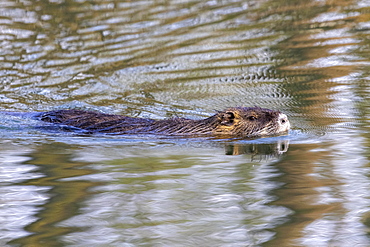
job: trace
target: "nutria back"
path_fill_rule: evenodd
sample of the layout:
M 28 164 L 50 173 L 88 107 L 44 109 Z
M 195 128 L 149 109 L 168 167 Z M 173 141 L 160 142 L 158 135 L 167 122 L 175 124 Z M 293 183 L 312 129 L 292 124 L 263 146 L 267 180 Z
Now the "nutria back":
M 214 115 L 208 118 L 196 120 L 181 118 L 174 118 L 162 120 L 158 120 L 139 118 L 88 111 L 78 110 L 58 110 L 36 114 L 36 118 L 42 121 L 63 125 L 71 126 L 92 133 L 129 134 L 147 134 L 180 135 L 218 135 L 241 136 L 248 137 L 278 134 L 289 130 L 290 124 L 286 115 L 281 112 L 258 107 L 234 107 L 218 112 Z

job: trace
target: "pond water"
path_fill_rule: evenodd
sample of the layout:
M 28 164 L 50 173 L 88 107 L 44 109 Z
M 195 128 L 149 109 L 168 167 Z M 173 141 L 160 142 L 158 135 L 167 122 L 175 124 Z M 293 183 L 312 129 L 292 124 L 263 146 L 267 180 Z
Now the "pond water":
M 370 124 L 370 2 L 366 0 L 343 1 L 231 0 L 190 1 L 164 0 L 122 1 L 115 0 L 1 0 L 0 8 L 0 111 L 28 112 L 72 108 L 158 119 L 174 117 L 203 118 L 230 106 L 258 106 L 280 110 L 288 115 L 293 128 L 287 135 L 255 139 L 171 138 L 160 136 L 126 136 L 80 135 L 58 129 L 48 130 L 40 128 L 38 121 L 1 114 L 0 128 L 0 246 L 272 246 L 370 246 Z

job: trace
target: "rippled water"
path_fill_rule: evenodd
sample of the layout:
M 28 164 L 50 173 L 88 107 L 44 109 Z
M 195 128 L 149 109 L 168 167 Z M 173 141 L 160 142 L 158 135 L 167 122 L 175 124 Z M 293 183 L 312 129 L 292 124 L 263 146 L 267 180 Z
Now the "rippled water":
M 203 118 L 229 106 L 258 106 L 280 110 L 288 115 L 293 127 L 288 135 L 256 139 L 176 138 L 153 136 L 89 136 L 53 129 L 40 128 L 40 122 L 0 113 L 0 246 L 355 246 L 369 246 L 370 208 L 369 149 L 370 89 L 369 82 L 370 52 L 370 3 L 366 1 L 250 1 L 230 0 L 191 1 L 43 0 L 2 0 L 0 7 L 0 111 L 43 111 L 55 109 L 75 108 L 158 119 L 173 117 Z

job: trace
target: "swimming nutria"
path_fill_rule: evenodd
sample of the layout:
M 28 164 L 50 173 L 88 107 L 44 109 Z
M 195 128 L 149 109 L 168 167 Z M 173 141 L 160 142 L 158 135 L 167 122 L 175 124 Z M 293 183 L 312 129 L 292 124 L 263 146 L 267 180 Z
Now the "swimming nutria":
M 272 135 L 288 131 L 290 128 L 290 124 L 286 115 L 280 112 L 258 107 L 233 107 L 217 113 L 209 118 L 198 120 L 194 120 L 182 118 L 174 118 L 163 120 L 158 120 L 138 118 L 87 111 L 79 110 L 60 110 L 38 113 L 35 117 L 42 121 L 75 127 L 90 133 L 132 134 L 151 134 L 174 135 L 184 136 L 185 135 L 220 135 L 250 137 L 268 135 Z

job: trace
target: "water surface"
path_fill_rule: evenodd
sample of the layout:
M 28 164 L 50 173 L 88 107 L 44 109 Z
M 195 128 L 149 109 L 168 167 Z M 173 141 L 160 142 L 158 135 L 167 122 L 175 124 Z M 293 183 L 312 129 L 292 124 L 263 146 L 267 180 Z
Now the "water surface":
M 82 0 L 28 1 L 4 0 L 0 4 L 0 111 L 44 111 L 56 109 L 74 108 L 158 119 L 173 117 L 203 118 L 230 106 L 258 106 L 280 110 L 289 116 L 293 129 L 288 135 L 256 139 L 172 138 L 157 136 L 125 136 L 83 135 L 56 129 L 42 129 L 37 121 L 1 114 L 0 133 L 0 245 L 5 246 L 347 246 L 369 246 L 370 207 L 369 142 L 369 64 L 370 4 L 366 1 L 212 1 L 113 1 L 86 1 Z

